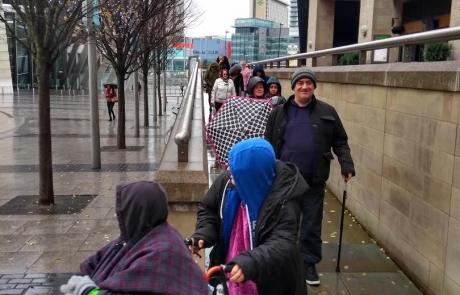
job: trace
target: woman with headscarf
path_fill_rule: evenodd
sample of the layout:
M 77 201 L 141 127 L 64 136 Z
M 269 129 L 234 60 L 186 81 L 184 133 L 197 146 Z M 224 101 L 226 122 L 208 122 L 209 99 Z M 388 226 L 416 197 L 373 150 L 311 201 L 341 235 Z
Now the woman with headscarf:
M 219 176 L 198 205 L 196 230 L 192 237 L 199 244 L 191 249 L 196 253 L 202 248 L 214 247 L 209 254 L 210 267 L 225 264 L 231 267 L 229 283 L 230 295 L 305 295 L 307 291 L 303 273 L 303 263 L 297 243 L 297 236 L 300 219 L 300 206 L 304 192 L 309 188 L 295 165 L 285 163 L 276 160 L 273 148 L 269 142 L 261 138 L 253 138 L 236 143 L 229 152 L 229 168 Z
M 279 80 L 275 77 L 270 77 L 268 80 L 266 88 L 267 88 L 267 92 L 266 97 L 267 98 L 271 99 L 271 101 L 274 107 L 284 104 L 286 100 L 281 94 L 282 89 Z
M 236 94 L 234 85 L 233 81 L 229 77 L 229 71 L 226 69 L 222 69 L 220 75 L 221 77 L 216 80 L 213 87 L 212 94 L 211 105 L 215 107 L 216 112 L 218 111 L 229 95 L 235 96 Z
M 200 295 L 207 294 L 207 284 L 204 279 L 201 269 L 193 259 L 182 238 L 178 231 L 167 223 L 168 205 L 166 193 L 163 187 L 154 181 L 146 181 L 128 182 L 118 185 L 116 189 L 116 216 L 118 220 L 120 231 L 120 237 L 111 242 L 81 264 L 80 269 L 84 276 L 72 276 L 67 284 L 61 286 L 61 292 L 67 295 L 114 295 L 131 294 Z
M 265 99 L 266 93 L 266 84 L 263 78 L 262 78 L 258 76 L 253 76 L 255 77 L 251 77 L 248 83 L 247 87 L 247 91 L 248 97 L 253 98 L 258 98 Z

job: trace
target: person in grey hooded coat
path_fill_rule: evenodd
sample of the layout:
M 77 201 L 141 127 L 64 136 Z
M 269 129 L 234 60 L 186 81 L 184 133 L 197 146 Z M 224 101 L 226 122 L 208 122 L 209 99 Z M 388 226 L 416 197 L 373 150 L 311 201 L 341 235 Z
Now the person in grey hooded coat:
M 260 77 L 256 76 L 252 76 L 254 77 L 251 77 L 248 83 L 247 88 L 248 97 L 253 98 L 265 98 L 266 96 L 266 84 L 264 79 Z

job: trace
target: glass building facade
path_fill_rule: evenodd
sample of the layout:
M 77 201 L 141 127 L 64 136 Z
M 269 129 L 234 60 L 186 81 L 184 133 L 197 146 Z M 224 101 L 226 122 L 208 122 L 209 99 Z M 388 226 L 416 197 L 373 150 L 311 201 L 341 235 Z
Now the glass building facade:
M 252 19 L 235 19 L 235 33 L 231 35 L 232 47 L 232 61 L 238 61 L 243 60 L 250 62 L 284 56 L 287 55 L 287 47 L 291 44 L 298 45 L 298 38 L 290 37 L 289 34 L 289 28 L 283 28 L 280 23 L 267 20 L 251 18 Z
M 27 31 L 24 25 L 16 20 L 16 12 L 5 11 L 5 17 L 11 28 L 13 29 L 14 33 L 6 30 L 8 50 L 13 88 L 25 89 L 32 86 L 36 81 L 34 78 L 34 67 L 32 58 L 30 53 L 21 42 L 27 45 Z M 12 38 L 13 34 L 17 36 L 19 40 Z

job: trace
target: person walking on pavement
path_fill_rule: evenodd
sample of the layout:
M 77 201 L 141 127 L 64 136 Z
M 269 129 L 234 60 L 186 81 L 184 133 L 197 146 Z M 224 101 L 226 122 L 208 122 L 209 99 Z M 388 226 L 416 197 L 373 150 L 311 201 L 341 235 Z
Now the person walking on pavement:
M 241 61 L 240 64 L 242 68 L 241 75 L 242 73 L 244 84 L 244 92 L 242 95 L 242 96 L 246 96 L 247 92 L 247 86 L 248 82 L 251 77 L 252 74 L 250 69 L 247 66 L 245 61 Z
M 247 88 L 247 93 L 249 98 L 261 98 L 261 99 L 265 98 L 266 94 L 266 85 L 265 81 L 261 77 L 255 76 L 256 77 L 251 77 L 248 83 Z
M 240 96 L 241 94 L 244 90 L 244 82 L 243 77 L 241 73 L 242 68 L 239 64 L 235 64 L 230 68 L 229 73 L 230 77 L 233 81 L 235 89 L 235 92 L 237 96 Z
M 115 105 L 115 101 L 119 101 L 115 98 L 117 98 L 116 92 L 109 83 L 106 87 L 106 94 L 107 106 L 109 117 L 109 121 L 115 120 L 116 118 L 115 114 L 113 109 Z
M 216 112 L 218 111 L 229 95 L 235 96 L 235 89 L 233 81 L 229 77 L 229 71 L 226 69 L 221 69 L 221 77 L 216 80 L 214 84 L 212 92 L 211 105 L 215 108 Z
M 220 72 L 219 65 L 216 61 L 212 62 L 205 74 L 204 79 L 206 86 L 206 91 L 208 94 L 208 102 L 210 106 L 210 115 L 211 113 L 211 106 L 212 90 L 215 82 L 219 77 Z
M 183 83 L 180 84 L 180 88 L 181 94 L 179 95 L 183 96 L 184 87 Z
M 271 99 L 273 106 L 275 107 L 279 105 L 283 104 L 287 101 L 286 100 L 282 95 L 281 93 L 282 89 L 281 85 L 279 81 L 276 77 L 271 77 L 268 79 L 267 86 L 267 92 L 266 97 L 270 99 Z
M 191 249 L 195 254 L 202 248 L 213 247 L 209 257 L 209 267 L 225 264 L 233 267 L 230 274 L 230 295 L 305 295 L 307 291 L 303 275 L 303 267 L 297 240 L 300 217 L 300 209 L 303 193 L 307 188 L 307 184 L 293 164 L 287 164 L 276 160 L 273 148 L 267 141 L 261 138 L 253 138 L 236 143 L 229 152 L 229 168 L 216 179 L 198 206 L 196 229 L 191 238 L 198 243 Z
M 295 164 L 310 187 L 305 193 L 302 206 L 302 217 L 299 242 L 304 262 L 307 283 L 311 285 L 317 285 L 321 283 L 315 267 L 322 259 L 321 247 L 322 243 L 321 236 L 325 184 L 329 176 L 330 170 L 330 163 L 334 158 L 331 152 L 331 147 L 341 166 L 341 174 L 346 182 L 356 175 L 349 147 L 347 134 L 335 109 L 330 105 L 316 98 L 314 92 L 317 83 L 315 73 L 307 68 L 300 68 L 292 75 L 291 87 L 294 91 L 294 95 L 290 96 L 287 102 L 273 110 L 268 119 L 264 137 L 273 145 L 277 159 Z
M 116 217 L 118 221 L 120 232 L 120 237 L 111 242 L 83 262 L 80 266 L 81 274 L 72 276 L 67 283 L 61 286 L 60 291 L 67 295 L 105 295 L 128 294 L 202 295 L 207 293 L 207 283 L 200 268 L 185 245 L 179 232 L 167 223 L 168 211 L 168 204 L 166 192 L 161 185 L 154 181 L 140 180 L 142 181 L 126 182 L 117 186 L 116 191 Z

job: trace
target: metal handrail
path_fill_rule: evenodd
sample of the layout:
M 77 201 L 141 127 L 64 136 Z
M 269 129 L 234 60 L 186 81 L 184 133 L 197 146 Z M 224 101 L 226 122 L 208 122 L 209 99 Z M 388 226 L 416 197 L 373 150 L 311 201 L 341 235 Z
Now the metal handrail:
M 265 64 L 269 63 L 294 60 L 319 57 L 329 55 L 334 55 L 347 53 L 351 52 L 372 50 L 386 48 L 398 47 L 402 46 L 420 44 L 432 42 L 448 41 L 453 40 L 460 39 L 460 26 L 453 27 L 417 33 L 384 39 L 338 47 L 310 52 L 297 54 L 288 56 L 270 59 L 249 63 L 247 65 Z
M 179 114 L 177 131 L 174 138 L 175 142 L 178 146 L 184 145 L 188 145 L 189 140 L 191 136 L 191 122 L 193 118 L 193 113 L 195 93 L 199 65 L 199 61 L 200 60 L 196 59 L 196 65 L 190 78 L 189 84 L 187 87 L 183 103 L 182 109 Z

